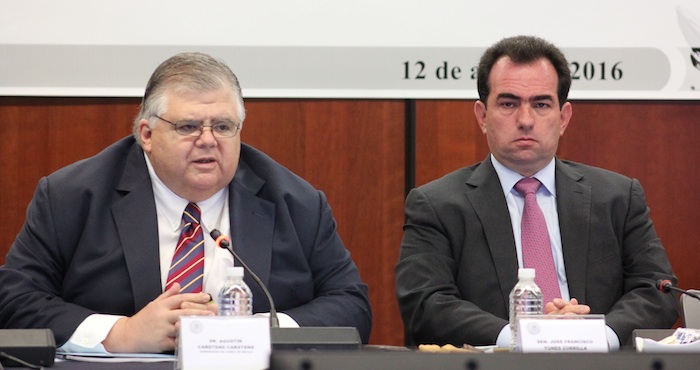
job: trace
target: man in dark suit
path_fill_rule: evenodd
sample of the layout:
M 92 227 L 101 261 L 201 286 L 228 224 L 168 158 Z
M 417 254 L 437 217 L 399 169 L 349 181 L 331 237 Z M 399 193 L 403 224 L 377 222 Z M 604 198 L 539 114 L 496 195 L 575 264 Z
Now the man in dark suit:
M 0 270 L 0 328 L 51 327 L 61 348 L 68 351 L 157 352 L 174 350 L 179 315 L 216 315 L 218 306 L 211 304 L 224 280 L 223 271 L 235 263 L 228 252 L 217 247 L 208 233 L 215 228 L 232 237 L 233 248 L 269 288 L 280 313 L 281 326 L 355 326 L 366 343 L 370 334 L 371 316 L 367 289 L 336 231 L 336 225 L 324 194 L 258 150 L 241 143 L 239 133 L 246 115 L 237 78 L 224 63 L 202 53 L 181 53 L 165 61 L 153 73 L 146 89 L 139 116 L 135 120 L 133 137 L 124 138 L 93 157 L 73 164 L 41 179 L 27 211 L 26 221 Z M 194 275 L 193 293 L 169 271 L 183 227 L 182 214 L 187 204 L 195 204 L 201 215 L 203 257 L 196 260 L 203 272 Z M 245 276 L 254 294 L 253 312 L 264 313 L 271 309 L 259 287 Z
M 539 38 L 519 36 L 502 40 L 487 50 L 480 60 L 478 76 L 479 101 L 475 102 L 474 112 L 491 151 L 484 161 L 461 169 L 411 191 L 406 200 L 406 221 L 399 262 L 395 268 L 397 294 L 408 342 L 419 343 L 490 345 L 509 346 L 511 332 L 508 326 L 509 294 L 517 281 L 517 269 L 523 266 L 524 249 L 520 223 L 525 201 L 513 186 L 524 178 L 534 178 L 543 184 L 535 194 L 545 222 L 552 255 L 553 284 L 559 286 L 558 294 L 546 302 L 545 313 L 605 314 L 609 347 L 614 350 L 626 342 L 635 328 L 670 328 L 678 317 L 673 299 L 655 289 L 653 282 L 658 279 L 676 280 L 669 262 L 652 224 L 642 188 L 638 181 L 612 172 L 555 158 L 556 149 L 572 115 L 572 108 L 567 99 L 571 78 L 566 58 L 556 47 Z

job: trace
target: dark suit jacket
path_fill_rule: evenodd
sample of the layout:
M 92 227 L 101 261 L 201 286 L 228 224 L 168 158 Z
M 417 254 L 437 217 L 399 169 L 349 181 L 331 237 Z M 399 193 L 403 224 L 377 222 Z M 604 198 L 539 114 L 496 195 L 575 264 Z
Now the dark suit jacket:
M 400 258 L 395 270 L 397 294 L 408 342 L 420 343 L 493 345 L 500 331 L 508 322 L 509 293 L 517 281 L 518 262 L 510 218 L 500 182 L 489 156 L 485 161 L 456 171 L 410 192 L 406 202 L 406 220 Z M 606 314 L 606 322 L 616 333 L 623 345 L 635 328 L 670 328 L 677 319 L 677 311 L 672 297 L 661 293 L 652 286 L 655 279 L 675 279 L 666 255 L 651 222 L 643 191 L 638 181 L 609 171 L 571 162 L 557 160 L 555 173 L 558 210 L 565 267 L 571 297 L 591 307 L 591 313 Z
M 142 148 L 129 136 L 112 145 L 94 157 L 78 162 L 41 179 L 27 211 L 25 224 L 7 255 L 5 267 L 0 267 L 0 328 L 52 328 L 59 346 L 63 344 L 86 317 L 94 313 L 133 315 L 162 292 L 160 273 L 156 207 Z M 355 326 L 366 343 L 371 329 L 371 316 L 367 289 L 336 231 L 336 224 L 325 196 L 303 180 L 256 149 L 243 144 L 238 169 L 229 187 L 231 228 L 233 245 L 239 255 L 270 289 L 278 311 L 286 312 L 302 326 Z M 270 308 L 260 288 L 245 275 L 254 296 L 254 312 L 266 312 Z

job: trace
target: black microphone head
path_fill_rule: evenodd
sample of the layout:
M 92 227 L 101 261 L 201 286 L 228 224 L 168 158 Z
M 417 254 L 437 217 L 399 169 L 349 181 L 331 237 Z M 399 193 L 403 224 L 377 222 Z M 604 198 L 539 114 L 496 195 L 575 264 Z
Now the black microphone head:
M 222 234 L 219 230 L 215 229 L 214 229 L 210 231 L 210 235 L 215 242 L 218 247 L 226 249 L 228 248 L 230 244 L 226 238 Z
M 671 292 L 671 288 L 673 284 L 670 280 L 666 279 L 661 279 L 656 281 L 656 285 L 655 283 L 656 288 L 665 293 L 667 293 Z
M 220 235 L 221 237 L 221 232 L 216 229 L 214 229 L 210 231 L 210 235 L 215 241 Z

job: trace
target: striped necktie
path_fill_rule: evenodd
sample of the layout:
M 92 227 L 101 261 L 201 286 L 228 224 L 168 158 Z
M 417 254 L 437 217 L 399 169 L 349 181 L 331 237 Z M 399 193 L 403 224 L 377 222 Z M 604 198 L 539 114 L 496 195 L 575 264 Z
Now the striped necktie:
M 182 219 L 184 223 L 184 227 L 179 238 L 175 251 L 169 272 L 166 284 L 166 290 L 170 288 L 174 282 L 180 283 L 181 288 L 180 293 L 186 293 L 201 292 L 203 283 L 204 251 L 204 242 L 202 228 L 200 223 L 201 215 L 201 211 L 195 203 L 189 203 L 184 212 Z
M 544 215 L 537 202 L 536 193 L 542 184 L 536 178 L 522 178 L 513 188 L 526 198 L 521 221 L 521 235 L 523 268 L 534 268 L 536 272 L 535 282 L 542 291 L 545 304 L 555 298 L 561 298 L 561 295 L 554 263 L 552 250 Z

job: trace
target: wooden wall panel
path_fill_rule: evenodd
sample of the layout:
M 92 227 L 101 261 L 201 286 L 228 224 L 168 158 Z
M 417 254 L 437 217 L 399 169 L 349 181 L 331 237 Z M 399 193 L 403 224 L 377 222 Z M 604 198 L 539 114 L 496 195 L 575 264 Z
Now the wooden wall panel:
M 573 118 L 560 144 L 559 153 L 561 157 L 609 169 L 640 180 L 646 194 L 652 220 L 670 259 L 681 287 L 700 288 L 700 270 L 696 266 L 700 260 L 700 247 L 696 216 L 700 206 L 700 193 L 696 188 L 700 181 L 700 172 L 696 170 L 696 164 L 700 158 L 700 102 L 574 102 Z
M 404 103 L 400 101 L 326 100 L 311 101 L 293 100 L 251 100 L 246 102 L 247 116 L 241 138 L 264 151 L 326 193 L 339 226 L 339 232 L 369 287 L 374 319 L 371 343 L 403 344 L 402 329 L 394 292 L 393 267 L 398 258 L 403 216 L 404 182 Z M 77 160 L 93 155 L 111 143 L 131 132 L 132 119 L 136 116 L 140 99 L 74 98 L 0 98 L 0 116 L 11 129 L 0 149 L 0 154 L 5 162 L 1 174 L 4 189 L 0 194 L 0 204 L 7 205 L 8 211 L 0 214 L 0 263 L 4 263 L 4 257 L 24 221 L 24 213 L 39 178 Z
M 70 98 L 0 98 L 0 119 L 9 129 L 0 146 L 0 158 L 4 158 L 0 177 L 3 188 L 0 192 L 0 202 L 8 211 L 0 213 L 0 263 L 4 263 L 4 257 L 24 221 L 25 211 L 40 178 L 66 165 L 95 154 L 111 143 L 131 132 L 132 122 L 138 111 L 139 99 L 122 99 L 102 98 L 92 99 Z
M 560 157 L 609 169 L 640 180 L 645 190 L 653 221 L 682 287 L 700 288 L 700 271 L 696 266 L 700 259 L 696 215 L 700 207 L 700 194 L 694 185 L 700 183 L 700 173 L 695 168 L 700 155 L 700 146 L 696 143 L 700 136 L 700 102 L 607 102 L 573 101 L 573 118 L 561 141 L 558 153 Z M 479 130 L 473 114 L 473 101 L 422 101 L 417 103 L 416 163 L 417 185 L 438 177 L 452 170 L 482 160 L 488 152 L 485 138 Z
M 370 343 L 399 345 L 403 344 L 403 331 L 395 296 L 393 268 L 397 260 L 402 235 L 404 190 L 404 103 L 400 101 L 369 101 L 315 100 L 308 101 L 281 100 L 273 102 L 253 101 L 246 104 L 247 116 L 242 139 L 261 149 L 326 193 L 338 224 L 339 233 L 358 266 L 363 280 L 369 285 L 374 321 Z
M 434 100 L 432 101 L 417 101 L 416 106 L 416 186 L 419 186 L 455 170 L 484 159 L 489 151 L 484 137 L 476 121 L 473 111 L 473 102 L 462 100 Z

